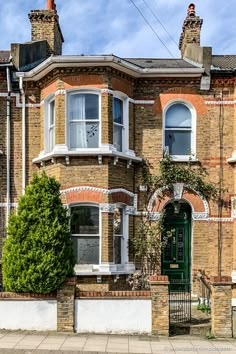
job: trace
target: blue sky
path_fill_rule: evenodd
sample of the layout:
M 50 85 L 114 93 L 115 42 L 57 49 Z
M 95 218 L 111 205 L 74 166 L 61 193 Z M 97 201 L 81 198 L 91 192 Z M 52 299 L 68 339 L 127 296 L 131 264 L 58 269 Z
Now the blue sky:
M 133 0 L 143 13 L 168 48 L 172 55 L 164 47 L 135 8 L 130 0 L 55 0 L 60 18 L 60 22 L 65 41 L 63 48 L 63 54 L 114 54 L 121 57 L 159 57 L 164 58 L 181 57 L 176 42 L 178 43 L 183 21 L 186 16 L 187 8 L 191 0 L 145 0 L 168 31 L 170 37 L 164 30 L 147 8 L 143 0 Z M 201 41 L 201 46 L 213 46 L 213 54 L 236 54 L 236 33 L 235 29 L 236 11 L 235 0 L 195 0 L 196 14 L 203 18 Z M 30 40 L 30 24 L 27 16 L 31 9 L 46 9 L 46 0 L 0 0 L 1 7 L 0 18 L 0 50 L 9 49 L 12 42 L 25 42 Z

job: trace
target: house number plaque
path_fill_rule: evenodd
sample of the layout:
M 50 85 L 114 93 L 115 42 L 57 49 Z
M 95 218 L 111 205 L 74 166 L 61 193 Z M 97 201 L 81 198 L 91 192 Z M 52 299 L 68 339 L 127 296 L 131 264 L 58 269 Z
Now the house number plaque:
M 170 268 L 174 269 L 179 268 L 179 264 L 170 264 Z

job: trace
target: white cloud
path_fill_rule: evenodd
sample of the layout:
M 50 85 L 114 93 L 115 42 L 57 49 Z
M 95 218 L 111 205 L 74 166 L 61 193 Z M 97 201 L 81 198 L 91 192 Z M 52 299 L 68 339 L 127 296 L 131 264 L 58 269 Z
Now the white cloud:
M 56 0 L 62 30 L 65 39 L 64 54 L 94 54 L 99 53 L 108 54 L 112 53 L 124 57 L 171 57 L 164 47 L 141 16 L 130 0 Z M 214 54 L 236 54 L 235 25 L 235 0 L 218 1 L 212 0 L 195 0 L 197 14 L 204 19 L 201 38 L 202 46 L 212 46 Z M 1 35 L 0 49 L 10 49 L 10 42 L 22 42 L 30 40 L 30 27 L 28 15 L 31 9 L 46 8 L 46 0 L 10 0 L 6 2 L 2 0 L 0 18 L 0 31 Z M 178 43 L 183 21 L 186 15 L 190 0 L 145 0 L 149 5 L 174 39 Z M 174 57 L 180 57 L 178 48 L 147 8 L 142 0 L 134 0 Z

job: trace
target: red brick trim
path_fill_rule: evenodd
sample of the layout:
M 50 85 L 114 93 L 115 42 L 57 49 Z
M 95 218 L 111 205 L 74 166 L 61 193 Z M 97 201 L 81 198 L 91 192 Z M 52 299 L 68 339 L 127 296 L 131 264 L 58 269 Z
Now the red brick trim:
M 232 284 L 232 277 L 230 276 L 212 276 L 210 279 L 210 280 L 213 285 L 228 285 Z
M 98 191 L 84 190 L 80 190 L 82 191 L 71 191 L 65 194 L 66 198 L 66 201 L 68 204 L 73 203 L 82 202 L 86 202 L 101 203 L 102 201 L 102 196 L 103 196 L 102 192 Z
M 203 201 L 200 197 L 200 196 L 193 192 L 192 193 L 185 191 L 184 191 L 183 195 L 183 199 L 187 201 L 192 207 L 194 212 L 206 212 L 205 207 Z M 172 197 L 167 196 L 160 202 L 157 195 L 157 197 L 154 202 L 152 208 L 152 212 L 157 212 L 162 211 L 168 201 L 172 199 Z
M 168 276 L 164 275 L 152 275 L 151 277 L 150 275 L 149 281 L 169 281 Z
M 77 300 L 79 298 L 151 298 L 151 292 L 149 291 L 79 291 L 79 289 L 77 289 L 76 292 L 76 296 Z
M 57 299 L 57 295 L 56 293 L 44 294 L 23 293 L 5 292 L 0 292 L 0 300 L 40 300 L 52 300 Z
M 207 108 L 201 95 L 190 93 L 185 93 L 181 92 L 181 88 L 179 88 L 179 92 L 169 93 L 164 93 L 159 95 L 161 96 L 157 98 L 154 104 L 153 109 L 154 114 L 157 114 L 162 112 L 167 104 L 171 101 L 173 100 L 180 99 L 190 102 L 196 110 L 197 114 L 204 115 L 202 114 L 207 114 Z
M 123 203 L 127 205 L 133 205 L 133 198 L 127 194 L 123 192 L 116 192 L 111 194 L 112 198 L 112 202 L 115 203 Z

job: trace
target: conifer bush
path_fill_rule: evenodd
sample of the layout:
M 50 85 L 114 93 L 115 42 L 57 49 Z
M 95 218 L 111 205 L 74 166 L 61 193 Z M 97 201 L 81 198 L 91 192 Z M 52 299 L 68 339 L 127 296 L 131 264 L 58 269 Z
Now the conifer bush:
M 67 214 L 60 198 L 59 184 L 54 178 L 48 177 L 44 171 L 40 176 L 34 175 L 32 180 L 26 189 L 25 195 L 20 197 L 17 212 L 10 215 L 7 231 L 7 238 L 4 243 L 2 264 L 3 280 L 3 286 L 6 291 L 40 293 L 49 293 L 56 290 L 63 282 L 67 276 L 73 275 L 74 259 L 72 242 L 70 237 L 69 222 Z

